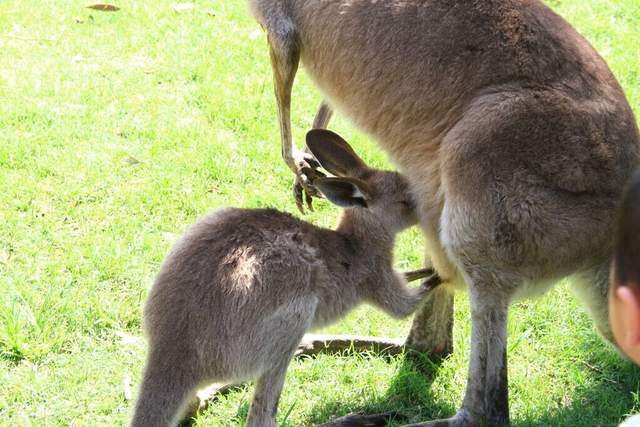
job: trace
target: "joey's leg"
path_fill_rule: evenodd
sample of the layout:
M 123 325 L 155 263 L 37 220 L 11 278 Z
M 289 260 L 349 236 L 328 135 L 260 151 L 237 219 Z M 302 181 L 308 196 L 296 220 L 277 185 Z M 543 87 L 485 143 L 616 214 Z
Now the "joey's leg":
M 506 349 L 508 296 L 492 290 L 501 287 L 489 281 L 485 282 L 474 281 L 470 286 L 470 294 L 472 322 L 471 352 L 468 378 L 466 391 L 462 406 L 455 416 L 449 419 L 432 421 L 415 425 L 424 426 L 503 426 L 508 424 L 509 419 L 507 368 Z
M 254 395 L 247 420 L 246 427 L 275 427 L 278 404 L 285 379 L 287 367 L 289 366 L 290 358 L 286 357 L 278 364 L 264 373 L 257 381 Z
M 262 365 L 264 369 L 259 375 L 256 385 L 246 424 L 249 427 L 275 427 L 278 404 L 285 379 L 286 372 L 292 358 L 305 332 L 311 325 L 314 319 L 317 300 L 308 298 L 290 300 L 276 311 L 280 315 L 273 315 L 263 320 L 260 325 L 255 328 L 252 346 L 247 348 L 248 351 L 255 351 L 259 352 Z
M 253 399 L 250 408 L 246 424 L 247 427 L 275 427 L 278 404 L 285 379 L 287 369 L 302 337 L 311 324 L 314 315 L 315 305 L 301 304 L 287 311 L 287 316 L 274 317 L 262 325 L 262 330 L 257 331 L 265 340 L 262 349 L 265 355 L 265 363 L 267 368 L 257 380 Z M 279 330 L 280 334 L 273 335 L 274 330 Z

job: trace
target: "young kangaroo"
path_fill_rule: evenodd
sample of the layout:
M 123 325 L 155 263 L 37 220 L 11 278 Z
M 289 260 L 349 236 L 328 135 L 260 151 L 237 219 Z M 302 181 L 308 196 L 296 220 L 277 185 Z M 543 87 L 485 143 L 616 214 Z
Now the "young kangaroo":
M 472 315 L 471 355 L 467 389 L 461 408 L 454 417 L 424 425 L 503 425 L 509 422 L 506 351 L 508 305 L 518 296 L 542 292 L 562 277 L 573 276 L 572 284 L 587 305 L 604 337 L 611 338 L 606 301 L 607 278 L 612 250 L 615 210 L 622 188 L 640 159 L 640 140 L 635 118 L 617 81 L 596 51 L 566 22 L 538 0 L 248 0 L 255 16 L 267 32 L 277 100 L 283 157 L 297 176 L 297 201 L 301 207 L 304 185 L 308 200 L 314 189 L 306 183 L 304 170 L 312 160 L 294 148 L 290 120 L 291 91 L 299 60 L 328 100 L 383 146 L 409 181 L 417 204 L 417 214 L 426 236 L 428 257 L 442 279 L 450 284 L 431 293 L 417 315 L 407 343 L 416 349 L 443 354 L 450 353 L 454 286 L 463 286 L 469 291 Z M 316 127 L 326 127 L 332 110 L 324 103 L 315 120 Z
M 165 261 L 150 293 L 144 311 L 145 328 L 149 339 L 149 354 L 132 426 L 158 427 L 176 424 L 185 404 L 199 385 L 214 382 L 234 382 L 257 378 L 255 394 L 247 421 L 248 426 L 274 426 L 277 406 L 287 367 L 305 331 L 336 321 L 362 301 L 370 302 L 395 317 L 405 317 L 413 312 L 430 287 L 408 288 L 404 278 L 392 268 L 392 253 L 396 234 L 417 222 L 407 183 L 401 174 L 370 169 L 337 134 L 315 129 L 308 134 L 307 143 L 324 168 L 339 177 L 318 179 L 315 184 L 330 201 L 345 208 L 336 230 L 319 228 L 284 213 L 269 209 L 222 209 L 203 217 L 193 225 L 175 246 Z

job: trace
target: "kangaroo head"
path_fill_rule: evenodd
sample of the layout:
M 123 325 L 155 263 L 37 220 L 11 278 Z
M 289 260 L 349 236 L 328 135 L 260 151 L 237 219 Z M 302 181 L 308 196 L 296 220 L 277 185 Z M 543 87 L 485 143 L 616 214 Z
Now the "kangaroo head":
M 398 232 L 417 223 L 417 216 L 407 180 L 400 174 L 396 172 L 378 170 L 368 167 L 345 140 L 335 133 L 325 129 L 315 129 L 308 132 L 306 138 L 307 145 L 322 167 L 336 177 L 319 178 L 313 181 L 313 185 L 331 202 L 338 206 L 345 208 L 361 209 L 363 214 L 372 216 L 392 232 Z

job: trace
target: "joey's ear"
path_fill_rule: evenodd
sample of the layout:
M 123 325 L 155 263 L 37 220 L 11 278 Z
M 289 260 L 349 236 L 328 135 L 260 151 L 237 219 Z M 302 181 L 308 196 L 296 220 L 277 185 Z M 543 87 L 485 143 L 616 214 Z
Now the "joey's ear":
M 314 186 L 330 201 L 336 205 L 345 208 L 357 206 L 363 207 L 367 207 L 367 202 L 372 196 L 367 184 L 363 181 L 355 178 L 322 178 L 314 181 Z
M 334 132 L 324 129 L 312 129 L 306 135 L 306 142 L 307 146 L 322 166 L 324 168 L 331 173 L 337 176 L 354 176 L 360 171 L 367 168 L 365 162 L 361 159 L 344 139 Z

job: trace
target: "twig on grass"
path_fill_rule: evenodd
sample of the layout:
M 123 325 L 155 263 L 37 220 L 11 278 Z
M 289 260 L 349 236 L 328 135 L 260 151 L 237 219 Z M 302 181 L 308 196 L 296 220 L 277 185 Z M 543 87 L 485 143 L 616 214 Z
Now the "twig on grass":
M 581 363 L 591 370 L 598 373 L 602 375 L 602 379 L 606 381 L 616 385 L 621 386 L 619 382 L 614 380 L 607 377 L 603 371 L 599 368 L 586 362 L 587 361 L 582 360 Z
M 317 426 L 318 427 L 375 427 L 380 426 L 382 427 L 387 425 L 390 420 L 402 420 L 406 418 L 403 415 L 397 412 L 393 411 L 384 413 L 366 415 L 358 414 L 350 414 Z

